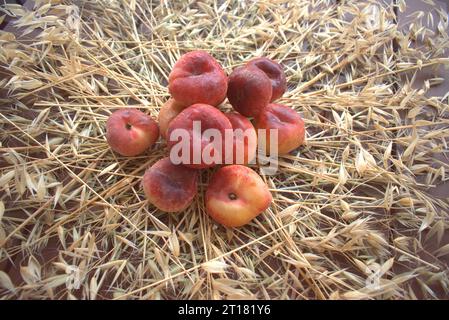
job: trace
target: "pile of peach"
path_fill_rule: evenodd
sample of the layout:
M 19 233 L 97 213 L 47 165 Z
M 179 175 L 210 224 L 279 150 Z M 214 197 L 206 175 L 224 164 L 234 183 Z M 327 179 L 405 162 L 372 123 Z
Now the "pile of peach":
M 264 57 L 251 60 L 244 66 L 236 68 L 228 77 L 218 62 L 205 51 L 192 51 L 182 56 L 175 64 L 169 76 L 169 91 L 172 97 L 161 108 L 158 119 L 159 124 L 149 116 L 136 109 L 124 109 L 114 112 L 107 121 L 107 141 L 113 150 L 124 156 L 134 156 L 142 153 L 152 146 L 159 138 L 159 134 L 165 139 L 170 151 L 178 142 L 171 140 L 171 133 L 177 129 L 185 129 L 192 143 L 195 138 L 201 149 L 212 148 L 212 153 L 218 152 L 223 161 L 218 163 L 192 162 L 174 165 L 169 157 L 159 160 L 144 173 L 142 185 L 149 202 L 162 211 L 177 212 L 184 210 L 189 206 L 197 193 L 198 169 L 209 168 L 221 163 L 231 164 L 219 168 L 212 176 L 205 195 L 206 212 L 215 220 L 228 227 L 242 226 L 267 209 L 273 199 L 268 187 L 257 173 L 245 165 L 256 157 L 257 137 L 256 129 L 278 129 L 278 154 L 286 154 L 300 146 L 304 142 L 305 136 L 304 122 L 299 114 L 289 107 L 271 102 L 281 97 L 286 89 L 286 78 L 281 66 L 277 63 Z M 224 140 L 226 130 L 244 129 L 251 133 L 241 142 L 234 133 L 234 149 L 237 142 L 242 143 L 244 152 L 243 161 L 236 165 L 235 152 L 232 159 L 225 158 L 223 150 L 214 149 L 210 141 L 193 134 L 193 121 L 201 122 L 201 133 L 210 128 L 220 130 Z M 224 113 L 217 108 L 227 97 L 236 112 Z M 264 142 L 268 153 L 270 146 L 270 136 L 267 131 Z M 254 118 L 254 126 L 246 117 Z M 190 152 L 191 161 L 194 155 Z

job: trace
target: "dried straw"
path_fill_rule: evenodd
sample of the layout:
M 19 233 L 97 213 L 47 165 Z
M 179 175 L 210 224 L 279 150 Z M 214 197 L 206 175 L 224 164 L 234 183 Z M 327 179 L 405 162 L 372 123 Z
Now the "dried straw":
M 449 227 L 447 199 L 430 196 L 429 189 L 447 180 L 445 157 L 448 134 L 448 97 L 428 97 L 427 90 L 442 81 L 437 68 L 447 64 L 447 13 L 437 10 L 415 14 L 411 28 L 397 29 L 395 10 L 405 10 L 403 0 L 397 6 L 380 6 L 377 1 L 277 1 L 273 2 L 213 1 L 148 2 L 144 1 L 40 1 L 31 10 L 15 4 L 2 6 L 2 18 L 21 31 L 16 34 L 0 32 L 0 152 L 0 294 L 2 298 L 103 299 L 222 299 L 227 298 L 266 299 L 403 299 L 448 297 L 449 284 L 447 268 L 449 247 L 445 231 Z M 272 207 L 246 227 L 228 230 L 214 223 L 204 212 L 203 194 L 212 170 L 202 172 L 199 196 L 183 214 L 164 214 L 147 203 L 139 183 L 145 169 L 168 153 L 163 141 L 145 155 L 125 159 L 110 151 L 104 136 L 106 117 L 115 109 L 135 106 L 155 117 L 167 96 L 167 75 L 181 54 L 193 49 L 205 49 L 221 61 L 228 72 L 252 57 L 264 55 L 284 64 L 290 89 L 280 101 L 302 113 L 307 122 L 308 145 L 280 159 L 278 174 L 264 177 L 274 197 Z M 417 71 L 428 69 L 435 75 L 418 88 L 414 82 Z M 79 282 L 80 288 L 66 289 L 67 281 Z M 373 272 L 380 275 L 372 286 Z M 431 22 L 437 31 L 425 27 Z

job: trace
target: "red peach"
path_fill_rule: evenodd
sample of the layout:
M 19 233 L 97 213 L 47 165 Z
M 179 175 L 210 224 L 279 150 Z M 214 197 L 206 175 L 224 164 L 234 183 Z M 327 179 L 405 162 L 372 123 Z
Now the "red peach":
M 236 111 L 245 116 L 250 117 L 257 116 L 266 106 L 270 101 L 272 94 L 272 90 L 271 81 L 265 73 L 259 69 L 253 66 L 244 66 L 235 69 L 228 78 L 228 85 L 227 96 L 230 103 Z
M 267 209 L 272 201 L 272 197 L 267 186 L 258 174 L 248 167 L 240 165 L 229 165 L 221 168 L 212 176 L 208 187 L 207 187 L 205 200 L 207 213 L 217 222 L 227 227 L 237 227 L 242 226 L 248 223 L 254 218 Z
M 267 75 L 271 81 L 272 87 L 272 96 L 270 100 L 271 102 L 276 100 L 282 96 L 286 90 L 286 78 L 285 74 L 281 65 L 274 61 L 265 57 L 259 57 L 261 58 L 256 58 L 249 61 L 247 65 L 256 67 L 263 71 Z
M 223 157 L 223 150 L 225 143 L 225 130 L 232 130 L 232 126 L 229 120 L 221 111 L 214 107 L 206 104 L 195 104 L 181 111 L 170 123 L 167 131 L 168 145 L 171 152 L 175 145 L 182 148 L 174 154 L 178 156 L 188 158 L 181 163 L 192 168 L 206 168 L 211 167 L 222 161 Z M 204 135 L 205 131 L 211 131 L 207 129 L 216 129 L 219 136 L 217 141 Z M 185 139 L 173 137 L 176 129 L 183 129 L 189 136 Z M 196 136 L 194 132 L 194 122 L 202 126 Z M 210 162 L 203 158 L 203 153 L 211 157 Z M 190 156 L 183 154 L 184 150 L 188 150 Z M 195 146 L 198 146 L 197 150 Z
M 187 208 L 190 204 L 197 193 L 197 186 L 198 174 L 196 170 L 180 165 L 175 165 L 171 163 L 170 159 L 167 157 L 158 161 L 146 171 L 143 177 L 142 183 L 144 191 L 150 203 L 159 209 L 166 212 L 178 212 Z
M 135 156 L 140 154 L 151 147 L 157 140 L 159 136 L 159 129 L 156 121 L 144 113 L 134 108 L 130 108 L 128 109 L 123 109 L 113 112 L 107 120 L 106 129 L 106 137 L 111 149 L 124 156 Z
M 211 55 L 204 51 L 193 51 L 183 55 L 175 64 L 169 76 L 169 91 L 173 98 L 178 102 L 185 105 L 191 105 L 197 103 L 202 103 L 216 106 L 220 104 L 226 96 L 227 86 L 227 77 L 224 71 L 220 65 Z
M 225 164 L 247 164 L 255 158 L 257 147 L 257 135 L 253 125 L 247 118 L 237 113 L 226 113 L 225 115 L 229 120 L 232 126 L 233 130 L 233 144 L 232 155 L 226 155 L 225 160 Z M 240 155 L 237 158 L 237 153 Z M 243 151 L 242 155 L 239 154 Z
M 293 109 L 283 105 L 277 104 L 269 104 L 265 110 L 257 118 L 255 122 L 255 129 L 267 129 L 264 141 L 266 148 L 266 152 L 269 153 L 270 149 L 270 134 L 269 129 L 278 129 L 278 154 L 286 154 L 303 144 L 305 139 L 305 129 L 304 122 L 300 115 Z
M 158 117 L 159 127 L 161 135 L 164 139 L 166 139 L 166 135 L 169 124 L 185 107 L 184 105 L 180 104 L 173 99 L 169 99 L 166 103 L 163 104 L 159 112 Z

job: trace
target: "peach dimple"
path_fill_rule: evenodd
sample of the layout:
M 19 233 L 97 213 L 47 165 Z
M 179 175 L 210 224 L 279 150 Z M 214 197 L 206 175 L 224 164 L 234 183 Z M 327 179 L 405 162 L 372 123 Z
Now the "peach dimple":
M 226 96 L 227 86 L 227 77 L 224 71 L 220 65 L 211 55 L 204 51 L 197 50 L 184 54 L 175 64 L 169 76 L 169 91 L 174 99 L 179 103 L 185 105 L 190 105 L 198 103 L 202 103 L 216 106 L 220 104 Z
M 270 129 L 277 130 L 278 134 L 278 139 L 277 143 L 278 147 L 278 154 L 286 154 L 303 144 L 305 140 L 305 127 L 304 122 L 300 115 L 293 109 L 283 105 L 277 104 L 269 104 L 265 110 L 256 118 L 255 125 L 256 129 L 266 129 L 265 139 L 261 140 L 265 143 L 267 153 L 270 153 L 270 148 L 272 141 L 270 141 Z
M 144 191 L 150 203 L 151 203 L 159 209 L 166 212 L 178 212 L 187 208 L 191 203 L 197 192 L 197 184 L 198 174 L 196 170 L 185 167 L 186 166 L 172 164 L 168 157 L 158 161 L 145 172 L 142 183 Z
M 131 108 L 129 109 L 123 109 L 116 111 L 108 118 L 106 126 L 106 137 L 111 149 L 124 156 L 135 156 L 140 154 L 151 147 L 157 140 L 159 136 L 159 129 L 157 123 L 151 117 L 136 109 Z
M 272 197 L 265 183 L 257 173 L 248 167 L 240 165 L 231 165 L 220 168 L 212 177 L 206 191 L 206 211 L 217 222 L 227 227 L 239 227 L 248 223 L 257 216 L 268 208 L 272 200 Z

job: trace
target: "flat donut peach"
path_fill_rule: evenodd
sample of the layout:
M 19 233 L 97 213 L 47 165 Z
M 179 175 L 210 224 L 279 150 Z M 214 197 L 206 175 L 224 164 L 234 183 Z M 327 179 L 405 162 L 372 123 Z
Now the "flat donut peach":
M 272 200 L 272 197 L 267 186 L 258 174 L 248 167 L 240 165 L 229 165 L 221 168 L 214 173 L 207 188 L 205 200 L 207 213 L 217 222 L 227 227 L 239 227 L 248 223 L 257 216 L 268 208 Z
M 265 139 L 261 140 L 265 142 L 267 155 L 269 153 L 271 141 L 270 140 L 270 134 L 269 130 L 272 129 L 278 130 L 278 154 L 286 154 L 303 144 L 305 140 L 305 127 L 304 122 L 300 115 L 296 111 L 289 107 L 278 104 L 269 104 L 263 112 L 256 118 L 255 125 L 255 129 L 266 129 Z
M 113 112 L 108 119 L 106 125 L 106 139 L 112 150 L 124 156 L 136 156 L 146 151 L 156 142 L 159 136 L 159 129 L 156 121 L 144 113 L 134 108 L 127 109 L 123 109 Z
M 204 104 L 195 104 L 181 111 L 170 123 L 167 132 L 168 141 L 167 141 L 171 157 L 181 158 L 180 163 L 192 168 L 206 168 L 214 166 L 222 162 L 226 130 L 232 130 L 232 125 L 226 116 L 219 110 L 212 106 Z M 217 139 L 205 136 L 208 133 L 215 133 L 218 135 Z M 199 126 L 198 130 L 195 134 L 194 127 L 195 125 Z
M 211 55 L 204 51 L 192 51 L 181 56 L 174 66 L 169 76 L 169 91 L 173 98 L 179 103 L 185 105 L 190 105 L 198 103 L 208 104 L 213 106 L 217 106 L 225 99 L 227 90 L 227 77 L 224 71 L 220 65 Z
M 233 137 L 232 156 L 229 152 L 228 146 L 226 146 L 226 152 L 228 152 L 225 156 L 225 164 L 247 164 L 253 160 L 256 155 L 257 147 L 257 135 L 253 125 L 247 118 L 237 113 L 233 112 L 231 113 L 225 113 L 233 128 Z
M 161 135 L 164 139 L 166 139 L 166 135 L 169 124 L 185 107 L 184 105 L 180 104 L 173 99 L 169 99 L 166 103 L 163 104 L 159 112 L 158 117 L 159 127 Z
M 247 117 L 256 117 L 266 106 L 269 103 L 272 96 L 272 88 L 271 81 L 265 73 L 258 68 L 251 66 L 244 66 L 235 69 L 228 78 L 228 84 L 227 97 L 234 110 Z
M 272 87 L 272 95 L 270 101 L 271 102 L 275 101 L 283 95 L 286 90 L 286 78 L 285 74 L 281 65 L 274 61 L 265 57 L 259 57 L 261 58 L 256 58 L 249 61 L 247 65 L 256 67 L 264 72 L 268 77 L 271 81 Z
M 146 171 L 143 177 L 142 184 L 145 193 L 150 203 L 151 203 L 159 209 L 166 212 L 177 212 L 185 210 L 191 203 L 197 192 L 197 186 L 198 174 L 196 170 L 188 168 L 182 165 L 175 165 L 171 163 L 170 159 L 167 157 L 158 161 Z

